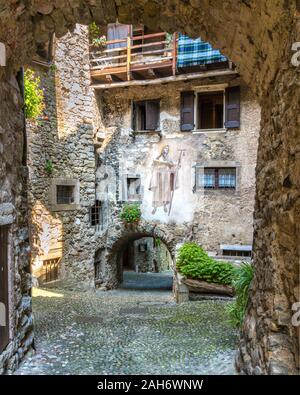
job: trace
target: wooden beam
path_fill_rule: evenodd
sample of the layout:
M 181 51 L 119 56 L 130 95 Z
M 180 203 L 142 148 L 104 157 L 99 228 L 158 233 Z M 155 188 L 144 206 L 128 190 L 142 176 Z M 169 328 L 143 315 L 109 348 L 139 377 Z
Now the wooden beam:
M 131 39 L 130 35 L 128 35 L 127 40 L 127 80 L 130 81 L 131 79 Z
M 173 35 L 173 40 L 172 57 L 172 72 L 173 76 L 175 76 L 177 71 L 177 34 L 176 31 Z
M 120 88 L 130 86 L 138 86 L 157 85 L 162 83 L 166 83 L 178 81 L 186 81 L 196 79 L 201 79 L 217 77 L 226 76 L 231 76 L 238 77 L 239 74 L 235 71 L 229 70 L 220 70 L 216 71 L 211 71 L 180 75 L 154 79 L 150 80 L 134 81 L 126 81 L 118 83 L 106 84 L 92 84 L 91 87 L 95 89 L 99 89 Z

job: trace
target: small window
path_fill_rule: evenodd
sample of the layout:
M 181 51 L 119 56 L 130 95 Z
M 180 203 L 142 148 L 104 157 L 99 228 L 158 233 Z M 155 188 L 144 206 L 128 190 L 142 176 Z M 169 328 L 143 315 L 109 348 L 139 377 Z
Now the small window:
M 136 201 L 142 200 L 141 199 L 141 181 L 140 177 L 135 177 L 137 178 L 132 177 L 128 177 L 126 181 L 127 181 L 127 200 Z
M 57 185 L 57 204 L 73 204 L 74 202 L 74 191 L 75 187 L 72 185 Z
M 247 250 L 223 250 L 222 253 L 223 256 L 230 257 L 247 257 L 251 258 L 252 254 L 252 252 Z
M 91 222 L 91 226 L 96 226 L 101 224 L 102 209 L 101 202 L 97 200 L 96 199 L 95 205 L 91 207 L 90 216 Z
M 133 129 L 137 131 L 143 131 L 152 130 L 154 131 L 159 129 L 159 120 L 160 104 L 158 100 L 154 101 L 150 100 L 148 101 L 141 101 L 133 103 Z
M 102 231 L 106 229 L 108 225 L 109 211 L 109 202 L 107 201 L 102 201 L 96 200 L 94 205 L 90 208 L 90 220 L 91 226 L 95 227 L 97 232 L 98 231 Z
M 201 188 L 210 189 L 236 189 L 236 168 L 197 168 L 197 186 Z
M 197 108 L 198 114 L 198 122 L 197 129 L 220 129 L 224 128 L 224 92 L 217 92 L 215 93 L 199 93 L 198 96 Z

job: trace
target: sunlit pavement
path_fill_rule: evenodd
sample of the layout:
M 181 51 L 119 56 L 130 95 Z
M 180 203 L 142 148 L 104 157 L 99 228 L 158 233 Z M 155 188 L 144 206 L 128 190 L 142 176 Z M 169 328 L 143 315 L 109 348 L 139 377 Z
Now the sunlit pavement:
M 39 289 L 34 289 L 35 335 L 36 354 L 28 357 L 15 374 L 167 374 L 234 374 L 234 351 L 237 339 L 237 332 L 229 326 L 224 310 L 226 301 L 201 301 L 185 303 L 181 305 L 174 304 L 171 291 L 147 291 L 123 289 L 106 292 L 85 293 L 81 292 Z

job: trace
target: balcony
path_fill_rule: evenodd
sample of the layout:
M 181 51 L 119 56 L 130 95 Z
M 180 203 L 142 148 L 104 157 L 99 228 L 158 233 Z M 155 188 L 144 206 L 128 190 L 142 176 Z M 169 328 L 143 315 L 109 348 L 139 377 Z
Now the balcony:
M 177 32 L 172 35 L 165 32 L 145 34 L 133 36 L 130 34 L 125 38 L 118 39 L 107 41 L 104 37 L 103 41 L 96 44 L 91 44 L 90 51 L 90 67 L 92 84 L 93 88 L 104 89 L 111 87 L 118 87 L 134 85 L 146 85 L 171 81 L 184 80 L 195 78 L 201 74 L 206 73 L 210 76 L 215 71 L 226 70 L 232 73 L 231 61 L 229 61 L 220 54 L 216 59 L 206 63 L 202 62 L 190 65 L 181 61 L 183 50 L 182 37 Z M 209 44 L 201 42 L 201 44 L 209 46 Z M 192 42 L 196 41 L 185 38 Z

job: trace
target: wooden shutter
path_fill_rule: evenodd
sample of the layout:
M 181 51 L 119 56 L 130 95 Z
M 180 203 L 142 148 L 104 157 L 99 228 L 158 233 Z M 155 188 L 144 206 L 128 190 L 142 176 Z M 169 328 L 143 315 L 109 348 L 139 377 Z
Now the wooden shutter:
M 8 284 L 8 232 L 9 228 L 3 225 L 0 229 L 0 304 L 0 315 L 1 313 L 0 322 L 0 353 L 6 348 L 9 342 L 9 312 L 8 314 L 9 307 Z
M 189 91 L 187 92 L 182 92 L 181 97 L 181 130 L 184 131 L 190 131 L 194 129 L 194 93 L 193 91 Z
M 157 101 L 146 101 L 146 130 L 155 130 L 158 128 L 159 116 L 159 102 Z
M 226 94 L 225 115 L 225 127 L 228 128 L 239 128 L 240 126 L 240 87 L 231 87 L 226 89 Z

